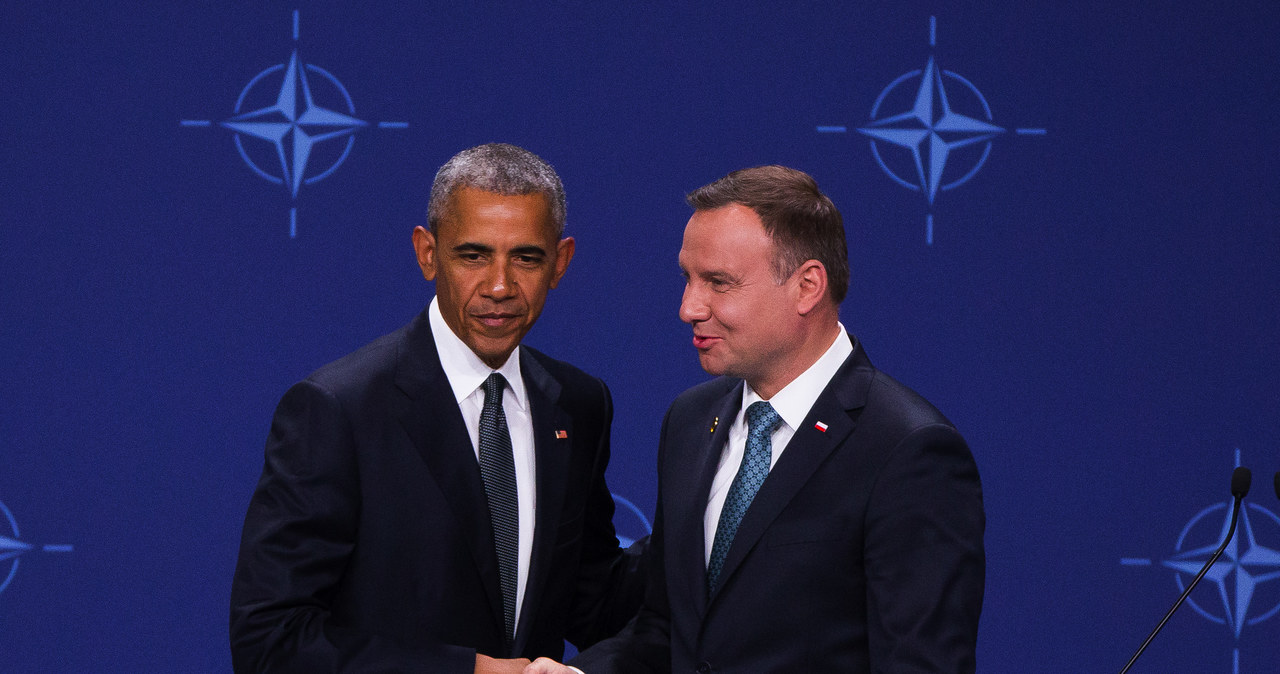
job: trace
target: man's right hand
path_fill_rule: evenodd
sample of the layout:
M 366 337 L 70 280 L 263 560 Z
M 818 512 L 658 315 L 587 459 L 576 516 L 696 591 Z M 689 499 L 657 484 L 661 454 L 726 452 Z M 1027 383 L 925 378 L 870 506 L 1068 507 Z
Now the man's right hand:
M 581 674 L 580 670 L 575 669 L 557 662 L 549 658 L 542 657 L 535 661 L 523 670 L 523 674 Z
M 474 674 L 521 674 L 530 663 L 529 659 L 496 659 L 477 653 Z

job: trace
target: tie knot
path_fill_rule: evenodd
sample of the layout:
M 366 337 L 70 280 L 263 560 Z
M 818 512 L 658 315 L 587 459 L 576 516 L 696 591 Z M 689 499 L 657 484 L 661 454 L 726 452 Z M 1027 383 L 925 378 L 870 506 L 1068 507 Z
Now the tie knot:
M 781 418 L 769 402 L 759 401 L 749 406 L 747 410 L 748 432 L 753 435 L 758 433 L 771 434 L 781 422 Z
M 506 379 L 500 373 L 494 372 L 487 377 L 482 386 L 484 390 L 486 402 L 493 401 L 501 402 L 503 391 L 506 384 Z

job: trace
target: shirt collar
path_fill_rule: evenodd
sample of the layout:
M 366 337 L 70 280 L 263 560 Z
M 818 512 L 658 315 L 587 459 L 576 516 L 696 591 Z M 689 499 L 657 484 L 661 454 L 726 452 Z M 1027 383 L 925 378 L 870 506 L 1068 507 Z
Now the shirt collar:
M 815 402 L 839 368 L 853 351 L 852 344 L 843 325 L 838 322 L 839 332 L 834 341 L 819 359 L 779 391 L 768 401 L 790 429 L 798 429 Z M 745 411 L 749 405 L 763 399 L 748 385 L 744 385 L 741 416 L 745 415 Z
M 447 325 L 438 306 L 438 299 L 433 297 L 428 310 L 429 320 L 441 366 L 450 384 L 456 401 L 460 403 L 479 389 L 490 374 L 496 371 L 504 376 L 518 406 L 523 410 L 528 409 L 528 399 L 520 368 L 520 348 L 516 348 L 501 367 L 495 370 L 483 362 Z

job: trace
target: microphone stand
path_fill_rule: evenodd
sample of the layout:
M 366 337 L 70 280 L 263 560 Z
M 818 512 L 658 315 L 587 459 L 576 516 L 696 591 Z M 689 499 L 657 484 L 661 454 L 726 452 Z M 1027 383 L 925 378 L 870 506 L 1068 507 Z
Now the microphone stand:
M 1120 672 L 1120 674 L 1126 674 L 1175 612 L 1185 600 L 1207 572 L 1222 554 L 1234 535 L 1244 494 L 1238 493 L 1234 495 L 1234 502 L 1229 529 L 1222 543 L 1184 591 L 1176 602 L 1146 639 Z

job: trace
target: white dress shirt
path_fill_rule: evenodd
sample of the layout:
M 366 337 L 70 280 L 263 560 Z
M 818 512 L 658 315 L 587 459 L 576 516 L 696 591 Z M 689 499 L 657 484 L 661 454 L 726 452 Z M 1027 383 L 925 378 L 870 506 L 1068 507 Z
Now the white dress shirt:
M 503 396 L 503 410 L 511 438 L 517 487 L 518 524 L 518 576 L 516 597 L 515 620 L 518 626 L 527 579 L 533 539 L 536 503 L 533 431 L 529 400 L 520 369 L 520 348 L 515 349 L 501 368 L 494 370 L 484 363 L 446 324 L 439 308 L 437 299 L 433 298 L 428 311 L 430 324 L 440 362 L 451 387 L 467 427 L 474 453 L 479 462 L 479 424 L 484 401 L 483 382 L 495 371 L 503 375 L 507 383 Z
M 790 440 L 838 369 L 852 352 L 852 344 L 843 325 L 838 323 L 840 330 L 834 341 L 817 361 L 768 400 L 782 420 L 771 436 L 771 468 L 775 465 Z M 709 563 L 719 518 L 732 483 L 743 460 L 748 429 L 745 413 L 748 406 L 763 399 L 748 385 L 744 385 L 741 406 L 730 427 L 726 445 L 722 452 L 712 485 L 704 515 L 704 563 Z

